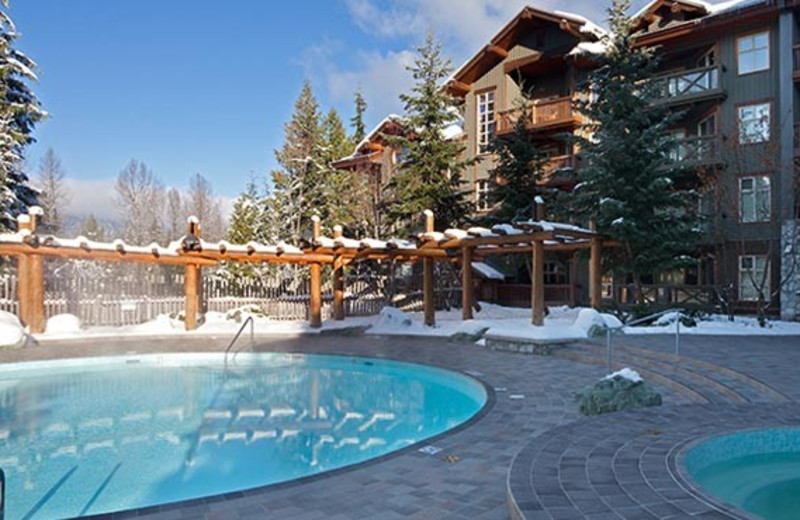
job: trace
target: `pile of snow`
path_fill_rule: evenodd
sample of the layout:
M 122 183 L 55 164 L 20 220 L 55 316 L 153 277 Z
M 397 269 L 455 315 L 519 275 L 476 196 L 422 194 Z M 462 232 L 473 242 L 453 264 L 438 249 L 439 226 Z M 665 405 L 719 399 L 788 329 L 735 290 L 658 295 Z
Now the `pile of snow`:
M 606 376 L 601 380 L 612 380 L 616 377 L 620 377 L 628 380 L 634 383 L 639 383 L 643 380 L 639 373 L 627 367 Z
M 81 331 L 81 324 L 80 320 L 77 316 L 70 314 L 59 314 L 48 319 L 46 323 L 46 332 L 54 334 L 62 334 L 77 333 Z
M 25 336 L 25 330 L 17 317 L 13 314 L 4 311 L 0 311 L 0 347 L 4 347 L 15 346 L 21 344 Z
M 769 321 L 766 327 L 760 327 L 757 318 L 748 316 L 737 316 L 731 322 L 726 315 L 711 315 L 700 319 L 696 319 L 696 326 L 689 327 L 685 326 L 680 327 L 680 334 L 703 335 L 730 335 L 741 336 L 745 335 L 760 336 L 783 336 L 800 335 L 800 323 L 796 322 L 776 321 Z M 624 329 L 626 334 L 665 334 L 674 333 L 678 324 L 677 313 L 668 313 L 658 319 L 653 325 L 628 327 Z
M 380 330 L 383 333 L 389 333 L 399 331 L 405 331 L 413 326 L 413 322 L 412 318 L 402 311 L 396 308 L 390 307 L 385 307 L 381 310 L 376 322 L 373 326 L 371 330 L 376 331 Z

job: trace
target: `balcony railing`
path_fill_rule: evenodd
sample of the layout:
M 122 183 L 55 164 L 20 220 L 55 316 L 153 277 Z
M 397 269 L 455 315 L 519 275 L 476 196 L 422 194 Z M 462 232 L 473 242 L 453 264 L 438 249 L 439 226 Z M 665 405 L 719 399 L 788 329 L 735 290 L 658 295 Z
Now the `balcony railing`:
M 793 76 L 795 81 L 800 80 L 800 45 L 793 45 Z
M 793 132 L 794 154 L 796 156 L 800 156 L 800 122 L 795 122 L 793 126 L 794 134 Z
M 721 67 L 713 66 L 682 71 L 658 76 L 654 79 L 657 89 L 657 94 L 662 102 L 674 103 L 689 102 L 695 101 L 718 96 L 724 96 L 725 93 L 721 85 Z
M 563 125 L 574 124 L 578 124 L 580 121 L 579 112 L 573 108 L 571 95 L 566 97 L 544 100 L 535 100 L 531 108 L 530 120 L 526 122 L 526 127 L 533 131 L 559 127 Z M 505 111 L 499 113 L 498 130 L 499 134 L 507 133 L 512 131 L 516 122 L 516 111 Z
M 717 135 L 711 135 L 709 136 L 692 136 L 684 138 L 678 140 L 676 148 L 672 152 L 672 159 L 683 164 L 708 164 L 720 161 L 720 141 Z

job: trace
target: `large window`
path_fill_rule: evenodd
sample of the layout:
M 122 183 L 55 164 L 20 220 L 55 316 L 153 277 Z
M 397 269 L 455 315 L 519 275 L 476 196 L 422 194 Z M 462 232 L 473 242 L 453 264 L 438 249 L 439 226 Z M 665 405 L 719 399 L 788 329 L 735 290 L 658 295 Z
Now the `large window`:
M 760 104 L 745 105 L 738 107 L 739 140 L 740 144 L 747 144 L 765 142 L 770 139 L 770 103 L 758 103 Z
M 488 152 L 491 141 L 495 137 L 496 127 L 495 94 L 495 90 L 490 90 L 477 95 L 477 150 L 479 154 L 484 154 Z
M 490 210 L 489 193 L 489 180 L 485 179 L 476 181 L 475 186 L 475 204 L 476 210 L 480 212 Z
M 766 222 L 770 220 L 771 216 L 771 189 L 769 176 L 757 176 L 753 177 L 743 177 L 739 179 L 740 197 L 740 221 L 744 223 L 757 222 Z
M 770 65 L 769 31 L 766 31 L 737 38 L 738 66 L 738 71 L 740 75 L 769 69 Z
M 767 257 L 756 255 L 739 256 L 739 299 L 745 301 L 754 301 L 758 299 L 759 287 L 763 289 L 764 298 L 770 298 L 770 285 L 769 274 L 767 271 Z

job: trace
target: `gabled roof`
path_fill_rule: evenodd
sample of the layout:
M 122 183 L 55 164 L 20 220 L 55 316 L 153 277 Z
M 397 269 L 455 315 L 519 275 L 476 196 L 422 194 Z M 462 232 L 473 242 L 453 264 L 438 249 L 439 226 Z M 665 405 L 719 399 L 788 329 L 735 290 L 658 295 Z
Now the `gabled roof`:
M 470 89 L 471 84 L 507 57 L 509 52 L 519 40 L 522 34 L 527 33 L 533 26 L 543 23 L 556 24 L 562 30 L 574 35 L 580 42 L 594 42 L 599 40 L 606 34 L 605 30 L 583 17 L 575 14 L 557 11 L 548 11 L 532 7 L 527 5 L 505 26 L 482 49 L 455 71 L 446 83 L 448 89 L 455 94 L 466 94 Z
M 764 3 L 764 0 L 728 0 L 716 3 L 712 3 L 701 0 L 652 0 L 631 17 L 634 31 L 653 32 L 711 17 L 717 15 L 727 13 L 751 6 Z M 653 31 L 647 31 L 649 25 L 657 16 L 656 12 L 667 8 L 674 14 L 683 13 L 684 20 L 676 20 Z

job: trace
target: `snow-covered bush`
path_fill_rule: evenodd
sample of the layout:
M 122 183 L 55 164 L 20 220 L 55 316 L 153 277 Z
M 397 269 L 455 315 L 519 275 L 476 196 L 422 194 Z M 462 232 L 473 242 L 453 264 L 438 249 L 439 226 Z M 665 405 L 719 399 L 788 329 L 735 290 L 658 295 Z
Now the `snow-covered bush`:
M 81 329 L 80 319 L 76 316 L 71 314 L 59 314 L 48 319 L 46 325 L 46 333 L 70 333 L 79 332 Z
M 584 415 L 597 415 L 630 409 L 662 405 L 661 395 L 648 386 L 638 373 L 628 368 L 626 368 L 607 376 L 580 391 L 576 395 L 580 413 Z

